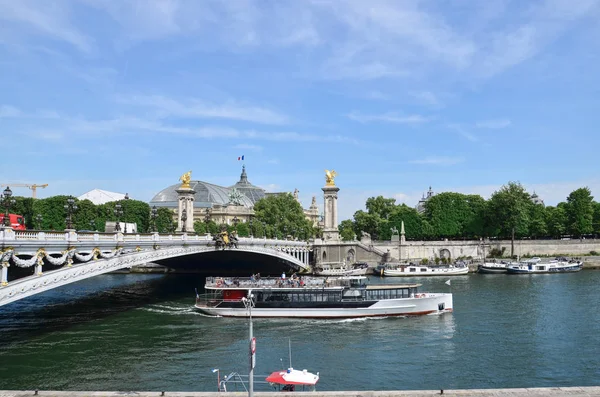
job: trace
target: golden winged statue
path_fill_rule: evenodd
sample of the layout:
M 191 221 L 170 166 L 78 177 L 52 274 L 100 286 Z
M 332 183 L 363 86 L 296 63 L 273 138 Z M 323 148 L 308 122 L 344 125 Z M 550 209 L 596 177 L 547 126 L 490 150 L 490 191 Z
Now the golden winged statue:
M 329 186 L 335 186 L 334 178 L 338 175 L 334 170 L 328 171 L 330 170 L 325 170 L 326 185 Z
M 190 170 L 182 175 L 179 179 L 182 183 L 181 188 L 190 188 L 191 174 L 192 171 Z

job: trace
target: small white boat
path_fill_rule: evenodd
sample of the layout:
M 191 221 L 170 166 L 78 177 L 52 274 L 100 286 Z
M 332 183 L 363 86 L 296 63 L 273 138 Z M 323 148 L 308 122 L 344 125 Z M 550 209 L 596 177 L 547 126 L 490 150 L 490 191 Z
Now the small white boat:
M 279 387 L 281 391 L 315 391 L 315 386 L 319 379 L 319 373 L 315 374 L 309 372 L 305 369 L 301 371 L 300 370 L 296 370 L 291 367 L 284 371 L 276 371 L 271 373 L 265 380 L 271 385 L 275 387 Z
M 317 266 L 314 271 L 314 275 L 321 276 L 359 276 L 366 275 L 368 271 L 368 264 L 364 263 L 356 263 L 348 267 L 345 263 L 341 264 L 331 264 L 325 263 Z M 341 266 L 334 266 L 339 265 Z
M 464 265 L 454 266 L 456 265 L 438 266 L 412 265 L 401 265 L 394 269 L 384 269 L 383 274 L 384 276 L 399 277 L 443 276 L 458 275 L 464 275 L 468 274 L 469 270 L 468 266 Z
M 517 264 L 507 266 L 507 274 L 529 274 L 552 273 L 559 273 L 576 272 L 582 270 L 583 266 L 582 262 L 571 260 L 572 261 L 562 260 L 553 260 L 549 262 L 544 262 L 528 260 Z M 538 257 L 533 259 L 539 259 Z

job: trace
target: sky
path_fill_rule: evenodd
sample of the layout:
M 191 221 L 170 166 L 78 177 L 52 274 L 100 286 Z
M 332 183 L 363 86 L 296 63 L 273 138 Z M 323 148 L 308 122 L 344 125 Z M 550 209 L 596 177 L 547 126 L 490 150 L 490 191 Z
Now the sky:
M 40 198 L 61 194 L 78 196 L 94 188 L 130 194 L 132 198 L 147 201 L 166 186 L 178 183 L 179 176 L 192 169 L 192 179 L 231 187 L 237 181 L 244 163 L 250 182 L 271 192 L 298 191 L 305 209 L 314 195 L 322 209 L 325 170 L 336 170 L 339 193 L 339 220 L 348 219 L 372 196 L 382 195 L 414 207 L 430 185 L 435 193 L 449 191 L 481 195 L 486 199 L 508 181 L 518 181 L 550 205 L 563 201 L 572 190 L 587 186 L 600 201 L 600 182 L 598 156 L 600 137 L 600 0 L 377 1 L 311 0 L 298 1 L 104 0 L 0 0 L 0 143 L 0 183 L 49 184 L 37 192 Z M 29 189 L 13 187 L 14 194 L 28 196 Z

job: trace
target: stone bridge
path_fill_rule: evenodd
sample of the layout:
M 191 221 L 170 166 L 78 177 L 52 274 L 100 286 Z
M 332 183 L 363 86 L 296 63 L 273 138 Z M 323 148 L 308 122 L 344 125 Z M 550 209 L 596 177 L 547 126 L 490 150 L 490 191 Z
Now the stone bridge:
M 55 288 L 109 272 L 142 264 L 192 255 L 210 253 L 214 255 L 222 250 L 216 248 L 211 236 L 200 236 L 184 234 L 166 235 L 155 233 L 149 234 L 96 233 L 17 231 L 7 228 L 0 231 L 0 259 L 1 267 L 0 306 Z M 304 241 L 276 240 L 260 238 L 239 238 L 238 247 L 224 250 L 229 252 L 248 253 L 277 258 L 284 261 L 292 268 L 299 270 L 309 270 L 309 255 L 312 248 Z M 32 269 L 31 275 L 11 280 L 8 273 L 11 266 Z M 44 272 L 44 266 L 52 269 Z

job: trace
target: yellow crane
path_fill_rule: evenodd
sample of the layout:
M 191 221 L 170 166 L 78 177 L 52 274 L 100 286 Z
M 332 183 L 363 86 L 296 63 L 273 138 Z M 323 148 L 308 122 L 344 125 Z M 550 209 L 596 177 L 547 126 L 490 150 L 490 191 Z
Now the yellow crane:
M 20 184 L 17 183 L 13 184 L 4 184 L 0 185 L 0 186 L 5 187 L 5 186 L 22 187 L 26 187 L 32 190 L 32 197 L 36 199 L 37 188 L 45 188 L 49 185 L 47 184 Z

